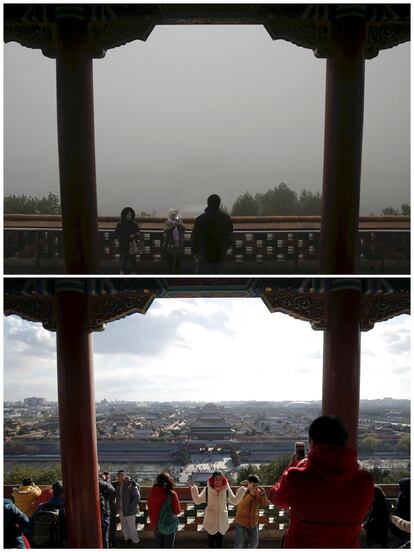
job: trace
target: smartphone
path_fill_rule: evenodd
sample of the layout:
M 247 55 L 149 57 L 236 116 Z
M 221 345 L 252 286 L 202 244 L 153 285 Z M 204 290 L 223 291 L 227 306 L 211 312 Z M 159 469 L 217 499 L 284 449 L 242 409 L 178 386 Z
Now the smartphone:
M 295 454 L 298 460 L 301 460 L 305 458 L 305 443 L 299 441 L 295 443 Z

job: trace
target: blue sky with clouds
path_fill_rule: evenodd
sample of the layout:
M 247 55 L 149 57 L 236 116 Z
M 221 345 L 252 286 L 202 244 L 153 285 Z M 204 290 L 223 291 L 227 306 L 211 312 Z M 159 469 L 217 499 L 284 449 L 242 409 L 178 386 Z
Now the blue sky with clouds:
M 96 399 L 141 400 L 315 400 L 321 398 L 323 333 L 312 330 L 309 324 L 278 313 L 271 314 L 260 299 L 170 299 L 156 300 L 145 316 L 137 314 L 109 324 L 104 332 L 94 334 L 94 351 Z M 57 399 L 55 335 L 43 329 L 40 324 L 27 322 L 15 316 L 6 318 L 4 326 L 4 400 L 19 400 L 28 396 L 43 396 L 52 401 Z M 372 331 L 362 334 L 361 398 L 410 398 L 410 320 L 407 314 L 379 324 Z

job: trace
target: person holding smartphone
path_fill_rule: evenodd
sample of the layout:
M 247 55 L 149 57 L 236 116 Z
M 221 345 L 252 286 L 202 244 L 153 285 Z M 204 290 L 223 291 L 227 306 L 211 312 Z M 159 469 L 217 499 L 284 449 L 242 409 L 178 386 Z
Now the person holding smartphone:
M 260 480 L 258 475 L 250 474 L 245 483 L 246 493 L 237 507 L 237 511 L 235 519 L 235 548 L 257 548 L 259 543 L 259 509 L 265 507 L 268 502 L 264 488 L 259 487 Z
M 337 416 L 321 416 L 312 422 L 309 428 L 309 452 L 307 457 L 299 458 L 304 455 L 304 448 L 297 443 L 295 448 L 296 452 L 290 465 L 271 489 L 270 500 L 278 508 L 289 509 L 289 525 L 283 540 L 283 548 L 359 548 L 359 538 L 364 520 L 372 501 L 374 490 L 374 482 L 370 473 L 358 466 L 356 451 L 347 447 L 348 435 L 343 423 Z

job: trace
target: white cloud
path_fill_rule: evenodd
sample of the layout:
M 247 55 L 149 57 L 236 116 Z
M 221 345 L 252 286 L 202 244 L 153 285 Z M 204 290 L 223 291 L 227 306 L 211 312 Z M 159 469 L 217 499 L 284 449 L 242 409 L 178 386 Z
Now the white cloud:
M 230 299 L 158 299 L 145 316 L 135 315 L 109 324 L 104 332 L 95 334 L 94 341 L 95 378 L 96 398 L 140 400 L 236 400 L 240 399 L 291 400 L 320 399 L 322 386 L 322 363 L 323 333 L 312 330 L 309 324 L 279 313 L 271 314 L 260 299 Z M 43 329 L 40 324 L 29 323 L 10 316 L 5 323 L 5 400 L 15 400 L 35 394 L 56 400 L 56 363 L 54 334 Z M 387 396 L 410 398 L 410 356 L 407 344 L 410 328 L 409 316 L 403 316 L 380 324 L 362 336 L 361 379 L 361 398 L 373 398 Z

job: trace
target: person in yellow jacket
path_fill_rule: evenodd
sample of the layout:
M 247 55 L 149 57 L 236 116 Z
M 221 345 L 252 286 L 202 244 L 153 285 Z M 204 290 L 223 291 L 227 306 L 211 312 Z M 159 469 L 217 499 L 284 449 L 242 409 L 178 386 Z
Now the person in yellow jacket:
M 25 514 L 30 517 L 33 512 L 33 502 L 42 492 L 40 488 L 36 486 L 30 477 L 29 477 L 22 480 L 20 487 L 14 489 L 12 495 L 13 500 L 17 508 L 21 510 Z
M 259 521 L 259 509 L 265 507 L 268 502 L 264 489 L 258 486 L 260 482 L 259 477 L 252 474 L 247 478 L 247 491 L 238 506 L 235 521 L 235 548 L 257 548 L 259 541 L 259 533 L 258 529 Z

